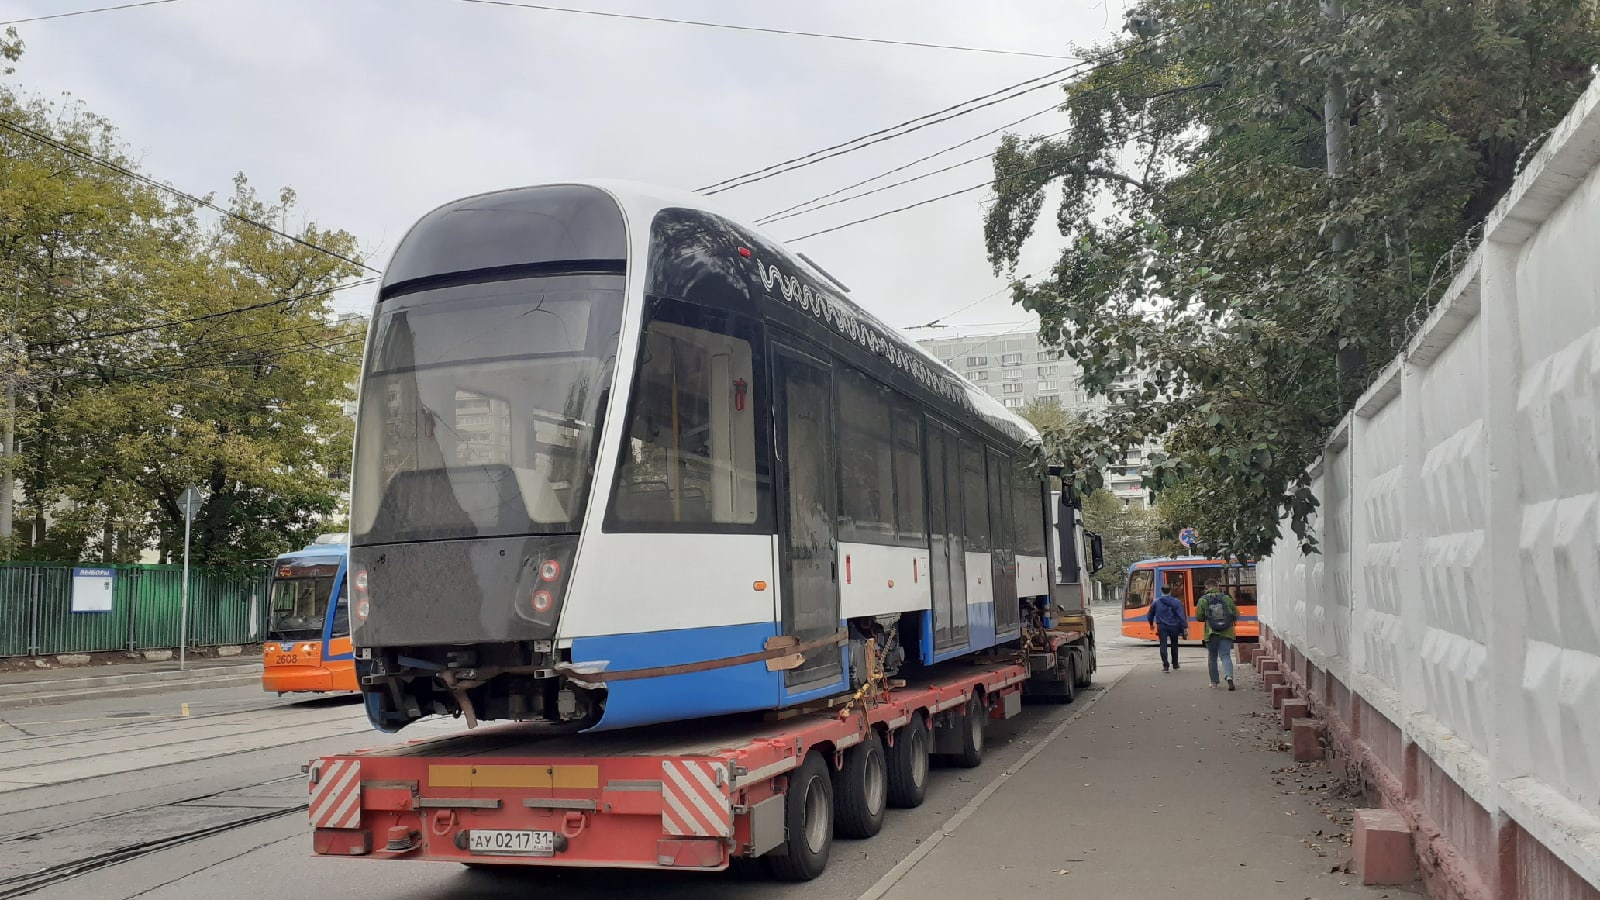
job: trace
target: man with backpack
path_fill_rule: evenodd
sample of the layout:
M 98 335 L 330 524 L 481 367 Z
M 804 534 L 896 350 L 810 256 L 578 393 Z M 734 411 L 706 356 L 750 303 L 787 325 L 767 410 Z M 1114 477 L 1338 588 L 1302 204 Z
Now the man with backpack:
M 1205 639 L 1208 649 L 1208 669 L 1212 687 L 1219 687 L 1219 656 L 1229 691 L 1235 690 L 1232 650 L 1236 638 L 1237 606 L 1232 598 L 1220 590 L 1220 583 L 1214 579 L 1206 582 L 1206 592 L 1200 599 L 1197 606 L 1198 617 L 1205 623 Z
M 1188 619 L 1182 602 L 1170 593 L 1173 584 L 1163 583 L 1147 615 L 1147 622 L 1156 627 L 1164 673 L 1169 671 L 1169 645 L 1170 649 L 1170 670 L 1179 668 L 1177 650 L 1179 641 L 1186 633 Z

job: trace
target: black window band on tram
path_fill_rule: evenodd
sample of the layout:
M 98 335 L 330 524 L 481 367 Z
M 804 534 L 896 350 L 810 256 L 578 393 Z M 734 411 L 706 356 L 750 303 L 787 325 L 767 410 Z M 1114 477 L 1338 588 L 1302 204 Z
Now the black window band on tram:
M 628 250 L 626 225 L 620 207 L 607 192 L 588 185 L 547 185 L 494 192 L 454 201 L 424 215 L 403 239 L 385 271 L 380 297 L 417 289 L 410 284 L 421 283 L 423 287 L 445 286 L 429 283 L 471 273 L 471 280 L 495 280 L 561 272 L 592 271 L 619 272 Z

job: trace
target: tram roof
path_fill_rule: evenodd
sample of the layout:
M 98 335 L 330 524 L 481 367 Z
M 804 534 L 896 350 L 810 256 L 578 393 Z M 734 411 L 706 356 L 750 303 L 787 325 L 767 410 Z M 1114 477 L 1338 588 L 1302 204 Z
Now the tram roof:
M 277 557 L 277 562 L 293 564 L 327 560 L 339 560 L 345 557 L 348 551 L 347 545 L 343 543 L 314 543 L 302 549 L 285 552 Z
M 817 265 L 789 249 L 786 243 L 743 221 L 723 208 L 713 199 L 691 192 L 620 180 L 595 180 L 586 183 L 611 193 L 627 213 L 641 212 L 640 221 L 650 221 L 658 211 L 669 208 L 697 208 L 717 215 L 762 238 L 785 253 L 789 264 L 804 269 L 822 284 L 836 284 L 834 276 L 819 269 Z M 835 293 L 835 298 L 898 344 L 899 349 L 916 354 L 928 365 L 962 386 L 975 409 L 985 415 L 1013 425 L 1032 443 L 1040 440 L 1039 432 L 1030 422 L 1013 412 L 985 390 L 972 383 L 916 342 L 907 338 L 841 291 Z
M 580 178 L 496 189 L 450 201 L 418 219 L 418 224 L 447 207 L 457 207 L 468 200 L 541 187 L 591 187 L 611 196 L 621 210 L 637 252 L 639 240 L 648 240 L 650 225 L 662 210 L 699 210 L 722 219 L 766 243 L 784 255 L 783 264 L 801 270 L 829 295 L 831 303 L 839 304 L 879 333 L 902 356 L 912 356 L 948 387 L 964 393 L 967 405 L 1001 431 L 1007 431 L 1028 444 L 1039 444 L 1040 435 L 1034 425 L 951 368 L 941 360 L 863 307 L 842 290 L 834 290 L 835 278 L 787 247 L 786 243 L 741 220 L 715 199 L 689 191 L 618 179 L 588 179 Z M 397 255 L 405 244 L 407 235 L 397 244 Z M 383 282 L 389 282 L 391 273 L 386 271 Z

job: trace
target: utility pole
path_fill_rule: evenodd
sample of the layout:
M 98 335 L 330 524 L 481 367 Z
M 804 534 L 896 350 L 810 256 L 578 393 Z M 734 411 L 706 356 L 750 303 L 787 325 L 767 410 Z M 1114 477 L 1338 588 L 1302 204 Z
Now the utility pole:
M 3 435 L 0 439 L 0 457 L 3 461 L 3 470 L 0 474 L 0 544 L 6 548 L 6 558 L 11 557 L 11 542 L 14 531 L 14 447 L 15 439 L 17 372 L 8 371 L 4 374 L 5 382 L 5 405 Z M 15 358 L 7 346 L 6 365 L 9 370 Z M 12 344 L 13 336 L 8 335 L 7 344 Z
M 190 542 L 193 520 L 201 505 L 203 498 L 197 486 L 190 486 L 180 495 L 179 503 L 184 517 L 185 529 L 181 599 L 180 628 L 180 672 L 186 669 L 187 623 L 189 604 L 190 554 Z
M 17 321 L 22 295 L 21 263 L 16 268 L 15 298 L 9 326 L 4 337 L 4 347 L 0 351 L 0 378 L 4 379 L 4 414 L 3 433 L 0 437 L 0 489 L 0 546 L 4 547 L 7 560 L 13 555 L 11 545 L 14 532 L 14 477 L 16 406 L 16 395 L 21 377 L 23 356 L 20 338 L 17 332 Z
M 1330 184 L 1330 212 L 1339 212 L 1348 191 L 1347 181 L 1352 165 L 1348 88 L 1345 80 L 1344 63 L 1340 53 L 1330 54 L 1326 85 L 1324 109 L 1326 169 Z M 1345 225 L 1332 228 L 1330 245 L 1334 258 L 1334 302 L 1340 306 L 1337 365 L 1342 400 L 1344 379 L 1358 374 L 1365 362 L 1365 352 L 1359 347 L 1342 345 L 1350 335 L 1351 313 L 1349 306 L 1351 296 L 1343 259 L 1351 244 L 1351 233 Z M 1344 0 L 1320 0 L 1320 8 L 1327 29 L 1326 39 L 1330 44 L 1338 41 L 1343 32 L 1346 14 Z

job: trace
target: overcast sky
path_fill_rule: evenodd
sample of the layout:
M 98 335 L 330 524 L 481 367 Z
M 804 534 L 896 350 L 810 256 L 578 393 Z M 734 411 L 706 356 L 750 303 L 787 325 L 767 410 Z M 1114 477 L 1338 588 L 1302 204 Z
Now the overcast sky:
M 70 93 L 113 121 L 147 173 L 192 192 L 228 194 L 232 174 L 243 170 L 266 196 L 291 185 L 310 219 L 354 232 L 380 268 L 411 223 L 438 204 L 470 193 L 573 177 L 618 177 L 692 189 L 879 129 L 1069 65 L 1071 61 L 894 46 L 613 19 L 446 0 L 181 0 L 163 5 L 18 25 L 27 48 L 12 82 L 25 93 Z M 558 0 L 558 5 L 745 25 L 1066 55 L 1107 38 L 1121 21 L 1123 0 L 826 0 L 764 4 L 679 0 Z M 986 189 L 794 244 L 849 286 L 856 301 L 897 327 L 938 319 L 1004 287 L 985 263 L 981 227 Z M 720 203 L 748 221 L 885 171 L 1048 107 L 1061 96 L 1051 87 L 830 161 L 719 195 Z M 771 226 L 766 231 L 785 240 L 985 181 L 991 170 L 982 162 Z M 908 331 L 913 339 L 1028 329 L 1004 293 L 949 319 L 963 328 Z M 0 0 L 0 21 L 113 5 L 127 0 Z M 1024 274 L 1050 264 L 1061 239 L 1047 224 L 1023 256 Z M 874 185 L 936 169 L 990 151 L 998 138 L 987 138 Z M 1057 131 L 1065 120 L 1053 111 L 1020 127 L 1026 134 Z M 367 310 L 371 287 L 340 296 L 340 310 Z

